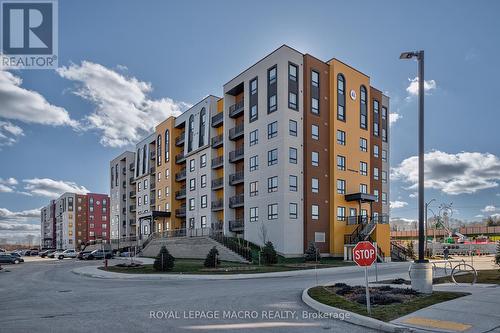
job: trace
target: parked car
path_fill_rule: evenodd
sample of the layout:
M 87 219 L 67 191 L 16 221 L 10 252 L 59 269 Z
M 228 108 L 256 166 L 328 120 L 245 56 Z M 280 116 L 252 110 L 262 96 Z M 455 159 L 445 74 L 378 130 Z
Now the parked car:
M 100 249 L 96 250 L 95 250 L 90 253 L 83 256 L 84 259 L 88 260 L 92 260 L 97 259 L 97 260 L 107 258 L 105 259 L 110 259 L 114 256 L 113 255 L 111 251 L 104 251 Z
M 59 250 L 56 250 L 47 255 L 47 257 L 52 258 L 58 258 L 58 256 L 65 250 L 61 249 L 57 249 Z
M 88 255 L 93 251 L 80 251 L 77 255 L 76 259 L 83 260 L 87 259 L 84 257 Z
M 6 252 L 5 249 L 1 248 L 0 247 L 0 252 Z
M 77 252 L 73 249 L 67 249 L 58 255 L 58 259 L 71 258 L 76 258 L 77 254 Z
M 31 254 L 31 250 L 23 250 L 22 255 L 25 256 L 30 256 Z
M 0 254 L 0 263 L 5 263 L 18 264 L 22 262 L 24 262 L 25 261 L 21 258 L 11 254 L 9 253 L 3 252 L 1 253 Z
M 39 253 L 39 256 L 43 258 L 47 257 L 47 256 L 56 251 L 55 249 L 48 249 L 46 250 L 45 250 Z
M 11 252 L 10 254 L 13 256 L 20 258 L 23 257 L 17 252 Z
M 30 250 L 30 256 L 37 256 L 39 255 L 39 251 L 35 249 L 36 250 L 31 249 L 33 250 Z

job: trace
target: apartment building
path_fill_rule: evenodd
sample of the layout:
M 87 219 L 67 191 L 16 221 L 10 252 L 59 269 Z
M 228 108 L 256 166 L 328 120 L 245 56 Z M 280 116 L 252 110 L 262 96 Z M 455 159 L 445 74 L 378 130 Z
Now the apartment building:
M 135 169 L 135 152 L 127 151 L 118 156 L 110 162 L 110 206 L 111 210 L 110 217 L 111 239 L 125 238 L 132 239 L 136 237 L 136 216 L 135 211 L 131 211 L 131 206 L 136 206 L 136 192 Z
M 47 206 L 41 208 L 41 248 L 56 248 L 56 225 L 55 210 L 56 204 L 54 200 L 51 200 Z
M 170 117 L 156 127 L 154 132 L 136 145 L 137 219 L 142 235 L 171 230 L 180 230 L 185 233 L 206 229 L 247 240 L 259 245 L 271 240 L 277 251 L 286 257 L 301 256 L 310 242 L 314 242 L 323 255 L 349 258 L 353 245 L 363 239 L 370 239 L 379 245 L 381 255 L 390 258 L 390 247 L 388 217 L 389 209 L 389 129 L 388 124 L 389 98 L 371 85 L 369 76 L 337 59 L 323 61 L 284 45 L 245 70 L 224 85 L 222 98 L 208 96 L 177 117 Z
M 49 247 L 55 247 L 58 249 L 73 249 L 80 250 L 87 244 L 99 242 L 108 243 L 110 238 L 109 231 L 109 199 L 108 195 L 91 193 L 86 194 L 64 193 L 57 199 L 53 201 L 47 206 L 41 209 L 41 227 L 44 234 L 42 246 Z M 49 216 L 51 209 L 54 213 L 53 218 L 55 230 L 52 238 L 49 243 L 45 236 L 49 234 L 46 222 L 51 220 L 45 216 Z

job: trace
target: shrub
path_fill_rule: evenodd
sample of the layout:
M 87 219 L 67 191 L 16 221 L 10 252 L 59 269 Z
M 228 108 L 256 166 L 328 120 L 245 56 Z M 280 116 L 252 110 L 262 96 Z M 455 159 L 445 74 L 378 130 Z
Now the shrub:
M 165 246 L 162 246 L 162 247 L 154 262 L 153 267 L 156 271 L 170 271 L 174 267 L 174 263 L 175 259 L 169 252 Z
M 347 286 L 342 287 L 336 291 L 336 294 L 342 296 L 346 295 L 347 294 L 352 292 L 353 290 L 354 289 L 350 286 L 346 285 Z
M 392 280 L 392 284 L 405 284 L 406 282 L 406 280 L 402 278 L 395 278 L 397 279 Z
M 320 252 L 318 248 L 316 246 L 314 242 L 310 242 L 307 249 L 306 248 L 305 254 L 304 256 L 306 261 L 318 261 L 319 258 L 320 260 Z
M 383 291 L 391 291 L 392 289 L 392 287 L 388 286 L 383 286 L 378 288 L 380 289 L 378 290 Z
M 417 295 L 418 293 L 418 292 L 410 288 L 394 288 L 392 292 L 395 294 L 412 295 Z
M 273 245 L 271 241 L 267 241 L 264 246 L 262 250 L 262 258 L 263 262 L 265 265 L 269 265 L 276 264 L 278 261 L 278 257 Z
M 409 258 L 413 259 L 415 258 L 415 254 L 413 242 L 411 240 L 407 245 L 406 249 L 406 253 Z
M 343 283 L 336 283 L 332 286 L 338 288 L 343 288 L 348 286 L 347 284 Z
M 219 266 L 220 264 L 220 259 L 218 258 L 219 254 L 219 253 L 216 247 L 214 245 L 214 247 L 210 249 L 209 253 L 208 253 L 204 263 L 204 266 L 208 268 L 216 268 L 218 264 Z

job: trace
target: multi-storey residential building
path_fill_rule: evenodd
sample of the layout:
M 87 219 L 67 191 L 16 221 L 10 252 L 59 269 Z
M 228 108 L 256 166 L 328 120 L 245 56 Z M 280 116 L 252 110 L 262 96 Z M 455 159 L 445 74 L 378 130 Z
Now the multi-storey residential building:
M 130 207 L 136 205 L 135 159 L 135 152 L 126 151 L 118 156 L 110 162 L 110 204 L 111 212 L 110 217 L 111 231 L 111 239 L 124 238 L 133 239 L 136 235 L 136 216 L 135 211 L 131 211 Z
M 170 117 L 156 127 L 156 131 L 137 145 L 136 166 L 138 221 L 145 222 L 142 235 L 168 230 L 209 230 L 245 239 L 259 245 L 271 240 L 277 251 L 284 256 L 301 256 L 310 242 L 314 242 L 323 255 L 349 257 L 354 244 L 363 239 L 376 240 L 384 257 L 390 258 L 388 215 L 389 189 L 389 153 L 388 126 L 389 98 L 371 86 L 369 76 L 336 59 L 323 61 L 283 45 L 247 69 L 224 85 L 222 99 L 210 95 L 176 118 Z
M 49 204 L 41 209 L 41 244 L 42 248 L 56 248 L 56 223 L 55 210 L 56 204 L 54 200 L 51 200 Z
M 45 215 L 48 208 L 54 210 L 55 235 L 54 239 L 51 243 L 51 246 L 61 249 L 82 249 L 85 245 L 97 242 L 109 243 L 109 197 L 104 194 L 97 194 L 91 193 L 85 194 L 65 193 L 57 199 L 51 202 L 51 204 L 41 210 L 42 222 L 42 229 L 44 229 Z M 43 245 L 48 247 L 48 244 L 42 243 Z

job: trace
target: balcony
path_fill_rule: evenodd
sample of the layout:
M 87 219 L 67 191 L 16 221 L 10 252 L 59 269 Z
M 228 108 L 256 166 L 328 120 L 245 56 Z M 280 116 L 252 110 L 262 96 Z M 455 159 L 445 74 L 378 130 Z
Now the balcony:
M 212 148 L 217 148 L 223 145 L 223 135 L 221 134 L 211 138 L 211 144 Z
M 229 230 L 232 232 L 243 232 L 244 230 L 244 224 L 243 219 L 237 219 L 235 220 L 230 220 L 229 223 Z
M 233 174 L 230 174 L 229 179 L 230 186 L 231 185 L 236 185 L 244 182 L 244 171 L 240 171 Z
M 178 146 L 182 146 L 184 144 L 185 140 L 185 131 L 184 131 L 177 137 L 176 137 L 175 141 L 175 145 Z
M 129 219 L 129 225 L 131 226 L 136 225 L 136 220 L 134 219 Z
M 156 158 L 156 154 L 155 151 L 151 151 L 150 154 L 150 159 L 153 160 Z
M 134 163 L 130 163 L 129 168 L 130 171 L 134 171 L 135 170 L 135 166 Z
M 184 187 L 182 188 L 178 191 L 175 192 L 175 198 L 178 200 L 185 199 L 186 197 L 186 188 Z
M 125 188 L 126 188 L 126 181 L 123 181 L 122 183 L 122 187 Z
M 185 163 L 186 159 L 186 158 L 183 152 L 180 153 L 175 156 L 175 159 L 177 164 Z
M 129 184 L 132 185 L 136 182 L 135 181 L 134 177 L 130 177 L 129 180 Z
M 229 115 L 231 118 L 235 118 L 242 114 L 244 109 L 244 100 L 242 99 L 241 101 L 234 104 L 229 107 Z
M 156 187 L 156 183 L 155 181 L 151 181 L 150 184 L 150 190 L 153 191 Z
M 352 216 L 344 217 L 345 221 L 346 219 L 346 224 L 349 225 L 364 224 L 368 223 L 369 218 L 367 217 L 369 216 L 362 215 L 358 215 L 356 216 Z
M 125 214 L 126 214 L 126 207 L 123 207 L 122 209 L 122 213 Z
M 156 167 L 155 166 L 151 166 L 150 169 L 150 174 L 154 174 L 156 170 Z
M 154 206 L 156 202 L 154 197 L 150 199 L 150 206 Z
M 223 229 L 223 220 L 216 220 L 216 221 L 212 223 L 212 229 L 215 231 L 222 231 Z
M 175 176 L 176 180 L 177 181 L 179 182 L 186 179 L 186 168 L 182 168 L 179 172 L 177 172 Z
M 182 217 L 186 217 L 186 208 L 185 206 L 175 210 L 175 216 L 178 218 Z
M 239 194 L 232 197 L 230 197 L 229 203 L 229 207 L 232 208 L 236 208 L 244 206 L 244 194 Z
M 122 196 L 122 200 L 125 201 L 126 201 L 126 194 L 123 194 Z
M 244 147 L 240 147 L 240 148 L 230 152 L 229 157 L 229 161 L 232 163 L 234 163 L 244 158 Z
M 244 123 L 240 123 L 242 124 L 237 125 L 229 130 L 229 139 L 234 141 L 244 136 Z
M 223 123 L 223 112 L 219 112 L 213 116 L 211 121 L 212 127 L 218 127 L 222 125 Z
M 223 166 L 223 156 L 218 156 L 214 158 L 213 158 L 211 162 L 211 165 L 212 169 L 217 169 Z
M 136 210 L 136 205 L 130 205 L 129 209 L 131 213 L 132 212 L 135 212 Z
M 122 174 L 125 175 L 126 175 L 126 167 L 123 167 L 122 170 Z
M 214 190 L 219 189 L 223 187 L 224 178 L 223 177 L 219 177 L 221 178 L 213 179 L 212 182 L 211 186 L 212 190 Z
M 130 196 L 129 194 L 130 198 L 135 198 L 136 196 L 136 191 L 134 190 L 132 191 L 130 191 Z
M 223 199 L 217 199 L 219 200 L 212 201 L 211 204 L 211 210 L 214 211 L 218 211 L 223 210 L 224 206 L 224 204 Z

